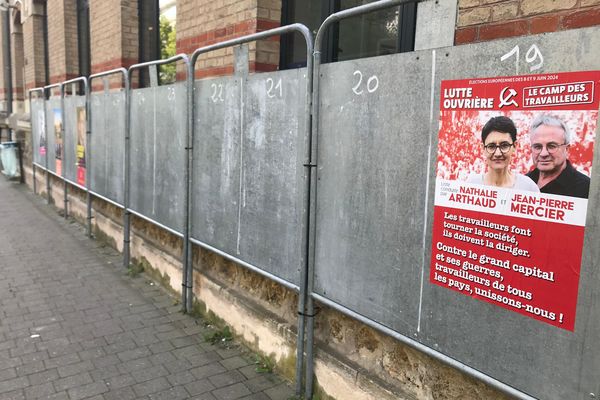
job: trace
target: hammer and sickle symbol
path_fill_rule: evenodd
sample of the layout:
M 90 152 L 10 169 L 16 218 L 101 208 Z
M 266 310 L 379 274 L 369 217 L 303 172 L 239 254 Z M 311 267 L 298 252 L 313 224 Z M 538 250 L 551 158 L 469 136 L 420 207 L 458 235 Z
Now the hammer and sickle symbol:
M 512 98 L 517 95 L 517 91 L 515 89 L 508 87 L 506 87 L 501 91 L 500 96 L 500 101 L 499 108 L 506 106 L 514 105 L 514 106 L 518 107 L 518 106 L 517 102 Z

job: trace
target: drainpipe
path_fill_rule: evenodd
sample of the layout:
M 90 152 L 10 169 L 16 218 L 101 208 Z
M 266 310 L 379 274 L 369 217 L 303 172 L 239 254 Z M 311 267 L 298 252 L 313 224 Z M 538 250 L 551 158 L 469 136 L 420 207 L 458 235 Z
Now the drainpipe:
M 45 86 L 50 85 L 49 66 L 49 58 L 48 35 L 48 19 L 47 6 L 47 2 L 43 2 L 42 7 L 43 5 L 43 24 L 44 58 L 45 80 Z
M 4 73 L 7 91 L 6 102 L 7 100 L 7 120 L 13 111 L 12 104 L 13 100 L 12 75 L 12 66 L 10 42 L 10 10 L 2 11 L 3 17 L 3 35 L 5 39 L 3 44 Z M 12 141 L 12 129 L 8 128 L 8 141 Z

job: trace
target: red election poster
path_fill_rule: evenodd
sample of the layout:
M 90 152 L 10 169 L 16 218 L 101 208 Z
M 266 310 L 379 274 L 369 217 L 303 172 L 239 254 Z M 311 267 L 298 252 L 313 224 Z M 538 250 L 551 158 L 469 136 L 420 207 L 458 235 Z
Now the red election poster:
M 85 107 L 76 107 L 77 123 L 77 140 L 76 147 L 77 183 L 83 186 L 87 183 L 85 181 L 86 175 L 85 155 L 86 145 L 86 111 Z
M 595 134 L 598 119 L 600 71 L 564 73 L 443 81 L 441 88 L 441 105 L 430 282 L 570 331 L 574 331 L 579 280 Z

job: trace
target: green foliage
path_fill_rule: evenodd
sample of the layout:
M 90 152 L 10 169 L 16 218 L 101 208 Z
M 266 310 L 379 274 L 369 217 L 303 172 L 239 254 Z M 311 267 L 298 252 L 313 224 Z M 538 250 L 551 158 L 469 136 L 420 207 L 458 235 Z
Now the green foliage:
M 127 275 L 133 278 L 137 277 L 144 271 L 144 267 L 143 263 L 136 263 L 134 264 L 130 264 L 130 265 L 127 271 Z
M 206 318 L 206 306 L 202 303 L 201 303 L 196 300 L 194 300 L 192 305 L 192 309 L 188 310 L 187 314 L 191 317 L 195 319 L 201 319 Z
M 255 360 L 254 364 L 256 365 L 255 371 L 259 373 L 270 373 L 273 371 L 275 364 L 271 358 L 266 356 L 259 355 L 255 355 Z
M 176 31 L 174 27 L 165 16 L 160 16 L 160 54 L 162 60 L 173 56 L 176 54 Z M 161 84 L 166 84 L 175 82 L 176 74 L 176 64 L 160 65 L 159 76 Z
M 204 339 L 208 342 L 214 345 L 214 344 L 228 342 L 232 340 L 233 336 L 229 327 L 225 326 L 223 329 L 215 331 L 211 333 L 204 335 Z

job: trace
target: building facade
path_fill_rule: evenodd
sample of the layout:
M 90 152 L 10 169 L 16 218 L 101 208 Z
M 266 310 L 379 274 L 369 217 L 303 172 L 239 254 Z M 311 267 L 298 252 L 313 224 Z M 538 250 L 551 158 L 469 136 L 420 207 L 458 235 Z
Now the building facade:
M 0 104 L 5 114 L 9 111 L 7 101 L 12 100 L 11 113 L 26 115 L 24 100 L 29 89 L 59 82 L 79 76 L 159 58 L 159 52 L 147 50 L 158 46 L 157 24 L 160 7 L 158 0 L 4 0 L 8 7 L 2 14 L 2 42 L 6 48 L 2 53 L 3 72 L 0 76 Z M 600 0 L 546 1 L 538 0 L 445 0 L 438 2 L 443 4 L 444 16 L 436 15 L 426 2 L 418 6 L 411 4 L 363 18 L 340 23 L 329 36 L 327 60 L 333 61 L 426 48 L 485 41 L 500 38 L 579 28 L 600 23 Z M 314 31 L 329 13 L 370 2 L 366 0 L 345 1 L 253 0 L 234 1 L 176 0 L 176 52 L 189 54 L 199 47 L 294 22 L 302 22 Z M 250 45 L 250 71 L 266 71 L 299 66 L 306 62 L 297 38 L 286 37 L 279 40 L 266 40 Z M 198 61 L 199 76 L 226 74 L 232 71 L 233 50 L 229 49 L 210 53 Z M 170 3 L 162 8 L 173 8 Z
M 4 69 L 0 77 L 0 124 L 3 129 L 2 139 L 24 140 L 31 130 L 27 96 L 28 90 L 112 69 L 160 58 L 163 38 L 160 34 L 161 13 L 175 9 L 173 21 L 176 31 L 175 52 L 190 54 L 197 48 L 296 22 L 304 23 L 314 32 L 331 13 L 370 2 L 366 0 L 177 0 L 164 3 L 154 0 L 4 0 L 6 10 L 0 14 L 3 49 L 0 55 Z M 430 0 L 419 3 L 411 3 L 339 23 L 326 36 L 324 62 L 333 62 L 416 50 L 460 45 L 600 25 L 600 0 Z M 502 394 L 453 370 L 357 321 L 325 307 L 321 312 L 316 329 L 318 338 L 331 337 L 320 356 L 324 367 L 316 371 L 320 390 L 337 398 L 386 399 L 403 394 L 408 398 L 502 398 Z M 211 273 L 218 278 L 199 277 L 194 285 L 218 292 L 223 298 L 220 308 L 213 303 L 212 310 L 222 311 L 222 316 L 248 313 L 247 324 L 259 323 L 262 317 L 253 306 L 239 306 L 247 297 L 261 304 L 268 311 L 290 321 L 294 320 L 295 294 L 265 278 L 250 274 L 242 268 L 216 255 L 205 252 L 195 256 L 211 265 Z M 248 56 L 250 73 L 296 68 L 306 66 L 306 53 L 300 37 L 288 36 L 250 44 Z M 180 241 L 138 219 L 133 228 L 155 250 L 153 258 L 146 256 L 151 264 L 176 260 L 182 246 Z M 196 78 L 233 74 L 234 68 L 233 47 L 208 53 L 198 60 Z M 97 220 L 105 224 L 104 232 L 107 236 L 120 237 L 115 227 L 120 217 L 119 212 L 105 205 Z M 289 360 L 280 364 L 281 371 L 292 376 Z M 267 336 L 283 329 L 272 323 L 269 333 L 256 329 Z M 269 344 L 259 349 L 269 354 Z M 135 85 L 143 85 L 145 78 L 141 77 Z M 367 375 L 378 378 L 371 380 L 362 377 Z M 356 397 L 340 395 L 354 392 Z M 236 305 L 228 308 L 226 301 Z M 234 297 L 242 292 L 241 300 Z

